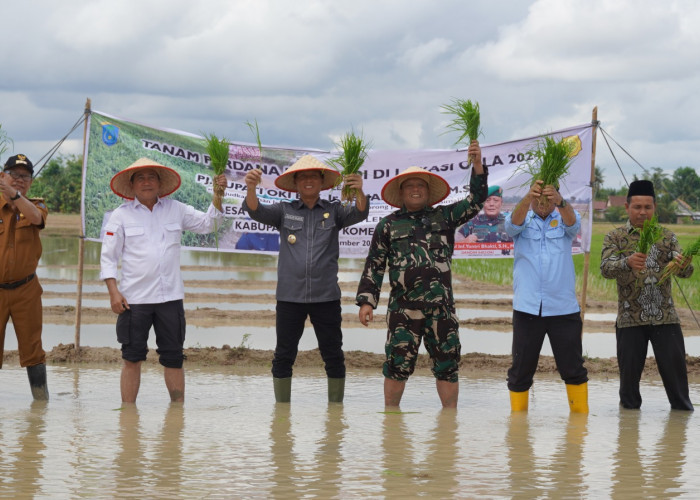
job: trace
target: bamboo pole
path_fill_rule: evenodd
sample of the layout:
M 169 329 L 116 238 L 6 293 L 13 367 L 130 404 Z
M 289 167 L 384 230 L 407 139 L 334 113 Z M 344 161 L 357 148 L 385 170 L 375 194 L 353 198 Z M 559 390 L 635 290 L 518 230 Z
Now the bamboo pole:
M 595 198 L 595 189 L 594 185 L 595 177 L 596 138 L 598 124 L 597 111 L 597 106 L 593 108 L 592 115 L 592 146 L 591 169 L 590 180 L 592 189 L 591 194 L 591 203 L 592 205 Z M 585 319 L 587 287 L 589 266 L 590 264 L 590 243 L 589 248 L 585 253 L 584 260 L 584 265 L 582 281 L 581 300 L 581 317 L 582 321 Z M 592 226 L 593 211 L 591 210 L 590 216 Z
M 75 314 L 75 329 L 74 346 L 76 351 L 80 351 L 81 308 L 82 310 L 82 296 L 84 263 L 85 245 L 85 236 L 83 227 L 84 215 L 84 204 L 81 204 L 81 226 L 79 238 L 78 272 Z M 83 164 L 85 161 L 86 149 L 89 117 L 91 110 L 91 100 L 88 98 L 85 105 L 85 116 L 83 140 Z

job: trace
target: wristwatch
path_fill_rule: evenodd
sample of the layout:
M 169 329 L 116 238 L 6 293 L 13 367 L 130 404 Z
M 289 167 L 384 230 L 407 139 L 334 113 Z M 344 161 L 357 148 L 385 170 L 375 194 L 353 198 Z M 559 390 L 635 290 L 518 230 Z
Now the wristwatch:
M 21 194 L 19 190 L 18 189 L 15 195 L 9 199 L 12 201 L 18 200 L 21 196 Z
M 562 200 L 560 204 L 555 206 L 559 207 L 557 208 L 562 208 L 566 207 L 567 204 L 565 200 L 562 197 Z

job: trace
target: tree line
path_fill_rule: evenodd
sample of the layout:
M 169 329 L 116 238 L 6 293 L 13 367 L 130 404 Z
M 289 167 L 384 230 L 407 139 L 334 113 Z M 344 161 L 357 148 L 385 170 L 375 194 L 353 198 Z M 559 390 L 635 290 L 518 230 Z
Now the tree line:
M 65 213 L 80 213 L 81 192 L 82 158 L 74 154 L 51 159 L 41 170 L 31 187 L 30 196 L 43 198 L 50 211 Z M 657 196 L 657 213 L 661 223 L 675 222 L 676 200 L 680 198 L 691 206 L 695 211 L 700 211 L 700 178 L 694 168 L 687 166 L 676 168 L 670 176 L 657 167 L 645 172 L 641 177 L 635 176 L 630 180 L 646 179 L 653 182 Z M 627 196 L 627 186 L 612 188 L 604 187 L 604 170 L 596 166 L 593 186 L 595 200 L 607 200 L 610 195 Z M 626 219 L 625 207 L 611 207 L 606 214 L 607 220 L 618 221 Z
M 680 199 L 687 203 L 695 211 L 700 211 L 700 179 L 694 167 L 684 166 L 676 169 L 671 176 L 664 172 L 658 167 L 653 168 L 640 176 L 635 175 L 629 182 L 641 179 L 650 180 L 653 184 L 655 189 L 657 206 L 656 212 L 660 223 L 676 223 L 677 200 Z M 593 187 L 595 200 L 607 200 L 609 196 L 627 196 L 627 186 L 616 188 L 604 188 L 604 171 L 596 165 L 595 170 Z M 613 222 L 625 220 L 627 216 L 624 207 L 610 207 L 606 212 L 606 219 Z

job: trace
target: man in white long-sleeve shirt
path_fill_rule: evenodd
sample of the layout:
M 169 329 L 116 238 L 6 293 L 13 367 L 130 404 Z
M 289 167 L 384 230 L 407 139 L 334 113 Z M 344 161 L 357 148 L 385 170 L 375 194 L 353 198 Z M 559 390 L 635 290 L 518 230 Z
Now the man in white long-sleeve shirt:
M 146 360 L 148 335 L 152 325 L 154 329 L 160 364 L 164 366 L 165 383 L 173 402 L 184 402 L 185 379 L 183 365 L 183 348 L 185 336 L 184 287 L 180 269 L 180 243 L 183 230 L 199 233 L 211 233 L 223 214 L 211 205 L 206 214 L 180 202 L 165 197 L 178 189 L 181 181 L 176 171 L 146 158 L 141 158 L 114 176 L 111 181 L 111 188 L 117 195 L 129 200 L 114 210 L 105 227 L 101 255 L 101 279 L 105 281 L 109 292 L 111 308 L 118 316 L 116 328 L 124 362 L 120 380 L 122 402 L 135 403 L 140 385 L 141 363 Z M 121 260 L 121 281 L 117 286 L 118 265 Z M 216 182 L 225 185 L 225 176 L 216 177 Z

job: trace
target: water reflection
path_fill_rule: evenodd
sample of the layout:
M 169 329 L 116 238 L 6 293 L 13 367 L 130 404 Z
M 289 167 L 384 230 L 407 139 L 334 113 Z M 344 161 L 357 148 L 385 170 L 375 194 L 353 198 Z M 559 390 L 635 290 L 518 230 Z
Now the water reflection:
M 666 498 L 676 495 L 694 499 L 700 487 L 700 477 L 696 472 L 700 451 L 688 441 L 700 431 L 700 421 L 690 413 L 668 411 L 661 382 L 642 381 L 644 391 L 653 394 L 643 411 L 619 411 L 616 379 L 591 382 L 594 405 L 589 416 L 569 413 L 558 376 L 544 377 L 537 383 L 537 401 L 527 413 L 511 415 L 502 377 L 462 378 L 464 389 L 458 412 L 436 409 L 433 377 L 413 375 L 411 392 L 405 395 L 405 413 L 383 413 L 380 405 L 382 376 L 350 372 L 344 405 L 328 405 L 324 371 L 298 376 L 292 404 L 276 405 L 271 394 L 269 374 L 236 374 L 232 367 L 188 370 L 188 399 L 186 405 L 171 405 L 162 396 L 158 367 L 152 367 L 143 381 L 143 402 L 117 408 L 119 366 L 102 368 L 51 366 L 52 400 L 47 404 L 33 403 L 26 389 L 26 371 L 15 366 L 0 371 L 2 386 L 0 413 L 0 498 L 148 497 L 153 498 L 369 498 Z M 700 385 L 691 382 L 691 395 L 699 393 Z
M 274 413 L 271 422 L 270 432 L 271 452 L 271 467 L 273 471 L 272 484 L 270 493 L 273 498 L 283 498 L 287 494 L 295 491 L 293 478 L 289 473 L 289 467 L 294 462 L 292 453 L 294 442 L 291 430 L 290 409 L 292 405 L 285 403 L 275 405 Z
M 623 410 L 619 414 L 617 448 L 613 456 L 612 479 L 612 492 L 614 497 L 625 498 L 668 498 L 685 495 L 684 490 L 683 469 L 687 461 L 686 451 L 687 439 L 687 429 L 691 416 L 690 412 L 670 411 L 665 420 L 663 430 L 656 440 L 649 443 L 649 438 L 658 432 L 658 419 L 654 419 L 653 424 L 642 432 L 643 412 Z
M 187 496 L 186 491 L 182 491 L 182 443 L 185 424 L 183 403 L 170 403 L 164 417 L 162 426 L 156 442 L 152 469 L 159 472 L 155 475 L 154 490 L 168 498 Z
M 120 411 L 119 420 L 117 450 L 115 456 L 115 491 L 118 496 L 134 496 L 143 491 L 146 475 L 149 469 L 146 465 L 145 452 L 147 437 L 141 429 L 138 409 L 135 404 L 125 405 Z
M 552 457 L 552 462 L 550 468 L 552 474 L 550 491 L 554 494 L 561 494 L 566 497 L 577 498 L 584 498 L 588 486 L 584 469 L 584 450 L 587 436 L 588 414 L 571 413 L 566 424 L 566 431 L 560 446 L 555 446 L 556 450 Z
M 388 412 L 383 418 L 382 447 L 383 454 L 382 471 L 382 484 L 384 492 L 390 491 L 399 496 L 410 497 L 415 488 L 410 479 L 413 475 L 413 463 L 411 452 L 415 436 L 410 430 L 407 419 L 417 420 L 415 416 L 411 414 Z
M 3 421 L 0 430 L 0 442 L 7 443 L 11 435 L 16 433 L 17 446 L 2 446 L 2 452 L 0 462 L 0 497 L 5 498 L 15 497 L 19 491 L 25 498 L 32 498 L 41 494 L 44 464 L 44 458 L 46 453 L 45 434 L 46 429 L 45 418 L 47 402 L 43 401 L 34 401 L 25 412 L 24 417 L 13 421 Z
M 506 437 L 506 448 L 508 452 L 508 463 L 510 490 L 513 498 L 529 499 L 539 497 L 546 493 L 554 497 L 571 498 L 585 498 L 586 490 L 590 485 L 584 470 L 584 454 L 588 424 L 588 416 L 583 414 L 570 414 L 565 424 L 565 432 L 563 436 L 551 435 L 546 447 L 552 454 L 539 452 L 535 436 L 540 439 L 538 430 L 527 412 L 514 412 L 510 416 Z
M 319 470 L 316 478 L 309 487 L 309 494 L 316 494 L 322 498 L 337 498 L 341 496 L 341 490 L 342 486 L 344 457 L 342 452 L 344 437 L 347 430 L 347 425 L 345 421 L 342 404 L 329 404 L 322 430 L 319 434 L 319 446 L 316 461 Z
M 506 437 L 506 449 L 508 453 L 508 465 L 510 485 L 510 489 L 515 499 L 523 499 L 536 498 L 539 491 L 534 479 L 536 474 L 535 457 L 527 412 L 515 412 L 511 414 Z
M 332 498 L 341 497 L 344 458 L 343 453 L 343 442 L 347 428 L 342 405 L 329 405 L 320 428 L 316 428 L 316 423 L 307 419 L 292 424 L 291 404 L 276 404 L 270 426 L 271 458 L 271 467 L 273 472 L 269 494 L 274 498 L 297 498 L 307 496 L 323 498 Z M 307 434 L 296 427 L 314 427 L 314 442 L 309 444 Z

